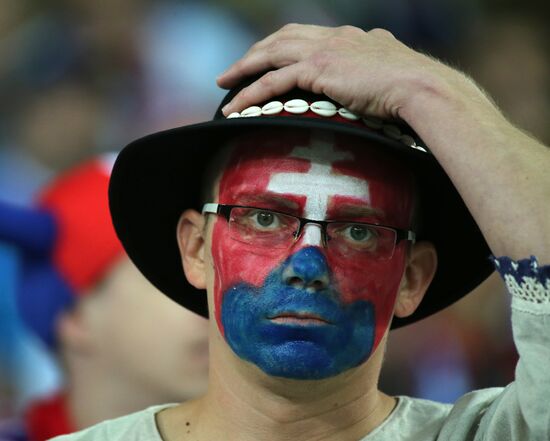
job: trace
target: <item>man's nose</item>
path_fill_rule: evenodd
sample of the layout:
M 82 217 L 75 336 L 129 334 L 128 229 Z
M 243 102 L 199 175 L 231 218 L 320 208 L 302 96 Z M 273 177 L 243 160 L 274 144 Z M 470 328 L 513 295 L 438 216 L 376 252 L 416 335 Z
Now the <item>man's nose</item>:
M 329 284 L 329 274 L 328 265 L 325 256 L 321 253 L 319 249 L 312 247 L 307 247 L 300 250 L 289 258 L 285 265 L 282 274 L 283 282 L 288 285 L 292 286 L 299 289 L 304 289 L 311 292 L 315 292 L 323 290 L 327 288 Z

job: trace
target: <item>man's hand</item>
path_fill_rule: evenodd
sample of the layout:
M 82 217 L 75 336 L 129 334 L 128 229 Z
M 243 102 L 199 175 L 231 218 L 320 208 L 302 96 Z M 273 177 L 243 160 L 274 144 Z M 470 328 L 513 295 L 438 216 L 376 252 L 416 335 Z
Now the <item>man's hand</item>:
M 217 79 L 220 87 L 231 88 L 248 76 L 268 71 L 264 76 L 240 92 L 224 110 L 224 115 L 267 101 L 272 97 L 283 94 L 296 87 L 328 96 L 357 114 L 384 117 L 406 118 L 404 110 L 416 94 L 439 88 L 443 90 L 452 83 L 464 81 L 464 77 L 441 63 L 409 48 L 394 38 L 390 32 L 382 29 L 374 29 L 368 32 L 349 26 L 331 28 L 309 25 L 290 24 L 257 43 L 239 60 Z

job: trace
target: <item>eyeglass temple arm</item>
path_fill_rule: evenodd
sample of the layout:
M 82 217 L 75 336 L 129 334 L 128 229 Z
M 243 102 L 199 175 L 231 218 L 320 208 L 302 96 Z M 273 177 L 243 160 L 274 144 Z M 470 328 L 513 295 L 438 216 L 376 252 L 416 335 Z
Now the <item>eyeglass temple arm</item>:
M 203 205 L 202 210 L 202 214 L 208 213 L 217 214 L 219 213 L 220 209 L 220 204 L 214 203 L 207 203 Z
M 202 209 L 202 214 L 212 213 L 213 214 L 218 214 L 224 217 L 228 222 L 230 219 L 231 210 L 236 206 L 231 205 L 227 205 L 215 203 L 205 203 Z
M 412 231 L 408 230 L 396 230 L 397 234 L 397 242 L 404 240 L 412 241 L 411 242 L 413 245 L 416 241 L 416 233 Z

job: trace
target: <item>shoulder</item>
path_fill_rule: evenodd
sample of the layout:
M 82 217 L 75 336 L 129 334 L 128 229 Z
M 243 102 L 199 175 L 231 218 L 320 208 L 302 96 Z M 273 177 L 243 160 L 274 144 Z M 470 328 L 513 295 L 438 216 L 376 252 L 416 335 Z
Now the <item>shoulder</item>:
M 399 396 L 397 405 L 388 418 L 376 429 L 367 436 L 363 441 L 377 441 L 398 439 L 403 440 L 413 440 L 422 439 L 428 440 L 435 439 L 434 435 L 438 433 L 445 420 L 451 411 L 452 405 L 421 399 L 404 396 Z
M 131 439 L 137 441 L 162 441 L 156 427 L 155 414 L 164 409 L 176 405 L 174 404 L 164 404 L 150 407 L 141 411 L 117 418 L 105 421 L 91 427 L 75 433 L 58 437 L 52 439 L 52 441 L 121 441 Z
M 488 421 L 485 415 L 493 413 L 495 407 L 506 393 L 510 386 L 506 388 L 499 387 L 477 390 L 464 395 L 452 406 L 448 415 L 443 422 L 438 433 L 437 440 L 473 440 L 475 436 L 486 432 L 483 427 Z M 509 438 L 486 438 L 488 439 L 507 439 Z
M 463 396 L 454 404 L 448 404 L 403 396 L 398 397 L 398 405 L 384 423 L 364 438 L 364 441 L 378 441 L 399 439 L 405 441 L 422 440 L 467 439 L 469 438 L 456 438 L 457 431 L 467 433 L 469 428 L 476 427 L 487 409 L 502 392 L 502 388 L 494 388 L 475 391 Z M 443 434 L 449 434 L 447 439 Z

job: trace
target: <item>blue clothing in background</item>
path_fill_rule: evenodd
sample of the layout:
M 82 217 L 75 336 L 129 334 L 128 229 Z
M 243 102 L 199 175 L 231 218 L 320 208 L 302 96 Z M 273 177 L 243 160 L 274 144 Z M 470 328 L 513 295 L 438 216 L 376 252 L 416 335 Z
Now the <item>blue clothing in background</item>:
M 0 396 L 0 407 L 14 412 L 36 397 L 45 395 L 57 389 L 61 382 L 59 370 L 51 357 L 41 345 L 26 329 L 21 322 L 17 312 L 15 300 L 15 293 L 18 283 L 20 264 L 17 252 L 7 245 L 0 243 L 0 381 L 7 382 L 4 386 L 13 395 L 9 402 L 3 403 Z

